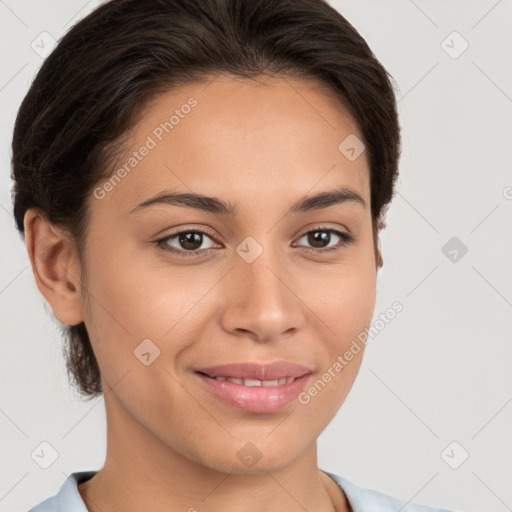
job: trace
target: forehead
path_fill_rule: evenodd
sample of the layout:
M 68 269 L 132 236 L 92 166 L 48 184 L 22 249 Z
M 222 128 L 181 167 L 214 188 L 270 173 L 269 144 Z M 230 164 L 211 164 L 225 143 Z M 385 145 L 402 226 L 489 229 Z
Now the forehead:
M 330 186 L 349 185 L 369 200 L 369 173 L 366 152 L 352 162 L 340 151 L 339 146 L 348 136 L 362 138 L 360 131 L 347 109 L 318 81 L 292 78 L 260 78 L 253 80 L 220 76 L 207 81 L 179 86 L 157 96 L 148 103 L 136 123 L 128 143 L 129 149 L 117 163 L 114 171 L 124 165 L 128 171 L 110 195 L 110 200 L 130 206 L 165 188 L 224 196 L 229 194 L 247 198 L 266 197 L 278 191 L 292 195 L 303 195 L 315 187 L 324 190 Z

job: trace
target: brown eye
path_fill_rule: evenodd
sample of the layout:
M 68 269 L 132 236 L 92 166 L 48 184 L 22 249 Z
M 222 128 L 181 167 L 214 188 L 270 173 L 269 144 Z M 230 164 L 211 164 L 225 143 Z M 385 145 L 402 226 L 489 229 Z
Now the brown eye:
M 205 240 L 208 239 L 214 242 L 213 238 L 205 232 L 198 230 L 193 230 L 189 229 L 180 231 L 156 241 L 156 245 L 164 250 L 176 253 L 185 256 L 193 256 L 203 254 L 216 246 L 214 243 L 204 248 Z
M 306 239 L 306 243 L 309 244 L 311 249 L 316 249 L 315 252 L 330 251 L 340 249 L 345 246 L 354 242 L 356 237 L 348 233 L 329 228 L 319 228 L 309 231 L 303 235 L 299 240 Z M 330 242 L 335 242 L 334 245 L 329 246 Z
M 203 234 L 196 232 L 187 232 L 185 233 L 181 233 L 176 236 L 179 244 L 183 249 L 188 250 L 195 250 L 199 249 L 203 242 Z

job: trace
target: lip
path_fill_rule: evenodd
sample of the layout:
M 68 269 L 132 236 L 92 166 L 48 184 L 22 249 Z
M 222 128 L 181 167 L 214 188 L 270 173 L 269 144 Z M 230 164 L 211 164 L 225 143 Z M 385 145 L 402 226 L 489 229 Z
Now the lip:
M 254 413 L 269 413 L 276 412 L 295 400 L 306 384 L 313 372 L 311 368 L 284 361 L 278 361 L 270 364 L 263 365 L 252 363 L 238 363 L 199 369 L 194 372 L 209 391 L 230 405 L 238 409 Z M 274 386 L 248 386 L 227 381 L 217 380 L 213 377 L 242 378 L 260 380 L 274 380 L 286 377 L 295 377 L 292 382 Z
M 274 386 L 248 386 L 227 381 L 221 381 L 197 372 L 196 374 L 205 384 L 209 390 L 235 408 L 254 413 L 269 413 L 276 412 L 284 407 L 297 398 L 299 394 L 304 388 L 311 375 L 307 374 L 300 377 L 296 378 L 290 383 Z
M 224 377 L 241 378 L 263 380 L 273 380 L 288 377 L 292 377 L 297 378 L 313 372 L 312 368 L 287 361 L 275 361 L 270 363 L 264 364 L 249 362 L 242 362 L 194 369 L 198 372 L 206 374 L 211 377 Z

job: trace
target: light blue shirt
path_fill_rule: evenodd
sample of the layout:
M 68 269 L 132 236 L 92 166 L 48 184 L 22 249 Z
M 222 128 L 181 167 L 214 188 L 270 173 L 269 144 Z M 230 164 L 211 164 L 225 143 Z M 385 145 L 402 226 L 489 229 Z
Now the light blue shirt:
M 377 491 L 356 486 L 344 478 L 332 473 L 323 471 L 337 482 L 345 494 L 353 512 L 453 512 L 446 509 L 428 507 L 402 501 Z M 28 511 L 30 512 L 89 512 L 79 493 L 77 485 L 91 478 L 97 471 L 73 472 L 65 481 L 56 495 L 45 500 Z

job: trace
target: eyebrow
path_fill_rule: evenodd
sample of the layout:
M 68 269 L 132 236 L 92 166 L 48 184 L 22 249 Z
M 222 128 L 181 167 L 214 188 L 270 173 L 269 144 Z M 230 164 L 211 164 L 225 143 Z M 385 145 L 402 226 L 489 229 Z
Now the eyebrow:
M 211 213 L 235 216 L 237 212 L 237 208 L 233 203 L 216 198 L 194 193 L 169 192 L 165 190 L 155 196 L 141 203 L 131 210 L 130 213 L 143 210 L 148 207 L 161 204 L 187 207 L 197 209 Z M 342 186 L 330 191 L 322 192 L 310 197 L 306 196 L 302 198 L 291 206 L 290 213 L 300 213 L 327 208 L 334 205 L 350 202 L 360 204 L 363 208 L 367 207 L 366 203 L 362 197 L 354 190 L 349 187 Z

